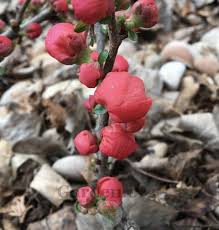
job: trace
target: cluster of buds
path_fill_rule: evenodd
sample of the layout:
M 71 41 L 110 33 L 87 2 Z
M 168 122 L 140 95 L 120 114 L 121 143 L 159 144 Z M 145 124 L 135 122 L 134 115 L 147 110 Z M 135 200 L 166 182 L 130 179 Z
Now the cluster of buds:
M 128 72 L 129 68 L 128 61 L 121 55 L 116 56 L 112 70 L 106 74 L 103 69 L 104 65 L 101 60 L 101 54 L 89 50 L 86 43 L 89 25 L 102 21 L 108 17 L 110 18 L 115 11 L 116 20 L 120 35 L 138 31 L 140 27 L 150 28 L 156 24 L 158 20 L 158 9 L 155 0 L 138 0 L 131 7 L 131 0 L 71 0 L 74 15 L 85 27 L 85 31 L 78 30 L 77 26 L 72 23 L 68 22 L 57 23 L 50 28 L 46 36 L 45 43 L 46 49 L 51 56 L 61 63 L 67 65 L 80 64 L 79 77 L 80 82 L 89 88 L 96 88 L 94 93 L 84 103 L 84 107 L 90 112 L 94 112 L 97 106 L 109 114 L 109 124 L 101 130 L 101 134 L 99 140 L 94 134 L 87 130 L 81 132 L 74 138 L 74 144 L 78 152 L 82 155 L 87 155 L 96 153 L 100 150 L 100 153 L 118 160 L 123 160 L 132 154 L 138 146 L 135 140 L 134 133 L 138 131 L 144 126 L 146 116 L 152 104 L 152 100 L 146 95 L 145 90 L 144 83 L 138 76 L 133 76 Z M 102 177 L 97 183 L 95 190 L 89 186 L 83 187 L 78 190 L 77 197 L 78 204 L 81 212 L 93 214 L 97 212 L 104 214 L 110 210 L 114 211 L 122 204 L 123 185 L 114 177 Z M 2 59 L 10 54 L 13 49 L 13 41 L 4 35 L 0 35 L 0 59 Z M 31 23 L 25 29 L 25 33 L 28 38 L 34 39 L 40 36 L 42 32 L 42 26 L 38 23 Z M 56 13 L 66 13 L 69 9 L 68 4 L 68 0 L 49 0 L 50 5 Z M 31 4 L 36 7 L 41 6 L 46 1 L 42 0 L 31 0 Z M 4 29 L 5 23 L 0 21 L 0 30 Z M 18 0 L 19 4 L 23 5 L 26 0 Z
M 91 154 L 97 152 L 99 148 L 101 153 L 115 158 L 121 160 L 127 157 L 134 152 L 137 147 L 133 133 L 138 132 L 144 125 L 145 121 L 145 117 L 152 103 L 151 98 L 147 97 L 145 93 L 145 89 L 143 81 L 141 79 L 126 72 L 117 72 L 120 68 L 123 69 L 126 65 L 122 61 L 122 66 L 115 62 L 115 72 L 109 72 L 97 87 L 95 93 L 88 98 L 84 103 L 84 106 L 90 111 L 92 111 L 93 107 L 98 104 L 103 106 L 109 112 L 109 125 L 103 128 L 101 132 L 101 140 L 99 145 L 96 137 L 88 131 L 81 131 L 76 137 L 74 141 L 75 146 L 80 154 L 85 155 Z M 95 78 L 95 82 L 97 85 L 96 79 L 93 75 L 89 75 L 89 71 L 87 71 L 86 82 L 93 81 Z
M 117 208 L 120 207 L 121 203 L 122 203 L 123 187 L 121 183 L 117 178 L 113 177 L 103 177 L 97 182 L 96 189 L 93 189 L 89 186 L 82 187 L 78 189 L 77 196 L 77 200 L 79 207 L 79 211 L 85 214 L 90 214 L 94 215 L 98 212 L 102 214 L 106 214 L 106 212 L 109 213 L 109 212 L 114 213 Z

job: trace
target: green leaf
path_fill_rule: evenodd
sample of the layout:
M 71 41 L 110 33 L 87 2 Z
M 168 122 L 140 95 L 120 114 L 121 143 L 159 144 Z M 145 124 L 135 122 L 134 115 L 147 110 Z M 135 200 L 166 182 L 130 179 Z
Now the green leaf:
M 106 17 L 100 21 L 100 24 L 109 24 L 111 22 L 112 18 L 113 17 L 110 16 Z
M 102 66 L 107 59 L 109 55 L 109 52 L 106 50 L 105 50 L 101 52 L 98 58 L 98 63 Z
M 74 31 L 78 33 L 86 31 L 88 27 L 89 26 L 81 21 L 79 21 L 76 26 L 74 30 Z
M 5 73 L 5 69 L 2 67 L 0 67 L 0 77 L 3 77 Z
M 98 104 L 97 104 L 93 110 L 94 113 L 98 115 L 102 115 L 106 113 L 107 111 L 102 105 Z
M 88 48 L 87 48 L 83 50 L 82 50 L 80 54 L 80 56 L 76 61 L 75 63 L 79 65 L 83 64 L 84 63 L 89 63 L 91 60 L 90 56 L 91 52 L 92 51 Z
M 133 41 L 138 41 L 138 34 L 132 31 L 128 31 L 128 38 Z
M 108 27 L 105 25 L 101 25 L 101 32 L 105 35 L 109 34 L 108 33 Z
M 80 205 L 77 201 L 74 207 L 76 213 L 80 213 Z

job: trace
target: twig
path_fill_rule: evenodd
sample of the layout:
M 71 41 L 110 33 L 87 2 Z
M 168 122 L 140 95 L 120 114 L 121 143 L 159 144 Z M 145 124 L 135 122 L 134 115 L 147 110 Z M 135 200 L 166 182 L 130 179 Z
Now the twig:
M 17 15 L 15 21 L 13 21 L 11 28 L 11 34 L 18 34 L 20 30 L 20 25 L 22 22 L 25 12 L 27 9 L 31 1 L 32 0 L 26 0 L 24 4 L 23 4 L 21 9 L 19 13 Z M 8 37 L 10 37 L 9 35 Z
M 113 67 L 118 50 L 118 49 L 122 42 L 123 38 L 118 34 L 116 22 L 115 15 L 115 13 L 114 12 L 111 18 L 111 21 L 109 25 L 109 38 L 110 44 L 109 55 L 104 66 L 104 73 L 105 75 L 111 71 Z
M 23 29 L 29 24 L 35 22 L 39 22 L 39 23 L 46 20 L 47 19 L 51 16 L 52 12 L 53 12 L 51 8 L 47 8 L 45 9 L 40 13 L 36 16 L 32 18 L 23 24 L 21 25 L 19 25 L 19 30 Z M 19 34 L 18 32 L 20 31 L 15 31 L 14 29 L 10 28 L 10 29 L 3 33 L 3 35 L 4 35 L 12 39 L 16 38 L 16 36 L 17 38 Z
M 174 184 L 178 184 L 180 182 L 178 181 L 172 180 L 160 177 L 153 174 L 140 169 L 136 167 L 135 166 L 130 160 L 126 159 L 124 161 L 128 163 L 133 170 L 139 173 L 148 177 L 150 177 L 157 180 L 162 182 Z

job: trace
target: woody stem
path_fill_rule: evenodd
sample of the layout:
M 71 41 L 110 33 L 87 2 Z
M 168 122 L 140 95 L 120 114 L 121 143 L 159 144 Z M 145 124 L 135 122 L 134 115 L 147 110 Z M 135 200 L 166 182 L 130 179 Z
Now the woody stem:
M 109 34 L 108 32 L 109 38 L 109 54 L 107 59 L 103 68 L 104 74 L 106 77 L 107 73 L 111 72 L 113 67 L 118 50 L 118 49 L 121 44 L 123 39 L 121 37 L 118 33 L 117 28 L 115 16 L 115 13 L 113 13 L 111 19 L 111 21 L 109 25 Z M 100 154 L 100 166 L 99 171 L 98 178 L 100 178 L 109 174 L 108 164 L 108 158 L 105 154 Z M 100 139 L 100 133 L 102 129 L 103 128 L 108 125 L 108 114 L 103 114 L 98 117 L 96 127 L 97 135 Z M 99 30 L 96 31 L 97 37 L 97 48 L 99 52 L 103 51 L 104 47 L 103 42 L 105 38 L 101 32 L 101 25 L 97 23 L 96 28 L 99 26 Z

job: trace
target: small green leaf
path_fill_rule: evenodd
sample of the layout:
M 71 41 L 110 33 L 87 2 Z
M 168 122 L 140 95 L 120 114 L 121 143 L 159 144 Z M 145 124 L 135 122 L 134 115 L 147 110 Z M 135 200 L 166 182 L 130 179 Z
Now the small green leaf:
M 88 25 L 80 21 L 79 21 L 76 26 L 74 30 L 74 31 L 78 33 L 86 31 L 88 27 Z
M 106 113 L 107 111 L 102 105 L 98 104 L 97 104 L 93 110 L 94 113 L 98 115 L 102 115 Z
M 132 31 L 128 31 L 128 38 L 133 41 L 137 41 L 138 39 L 138 34 Z
M 5 69 L 2 67 L 0 67 L 0 77 L 3 77 L 5 73 Z
M 109 24 L 111 22 L 112 18 L 113 17 L 110 16 L 106 17 L 100 21 L 100 24 Z
M 74 208 L 76 213 L 80 213 L 80 205 L 77 201 L 74 207 L 76 208 Z
M 83 64 L 84 63 L 89 63 L 91 60 L 90 56 L 91 52 L 92 51 L 88 48 L 87 48 L 83 50 L 82 50 L 80 54 L 80 56 L 76 61 L 75 63 L 79 65 Z
M 101 32 L 105 35 L 109 34 L 108 33 L 108 27 L 105 25 L 101 25 Z
M 98 63 L 102 66 L 107 59 L 109 55 L 109 52 L 106 50 L 105 50 L 101 52 L 98 58 Z

